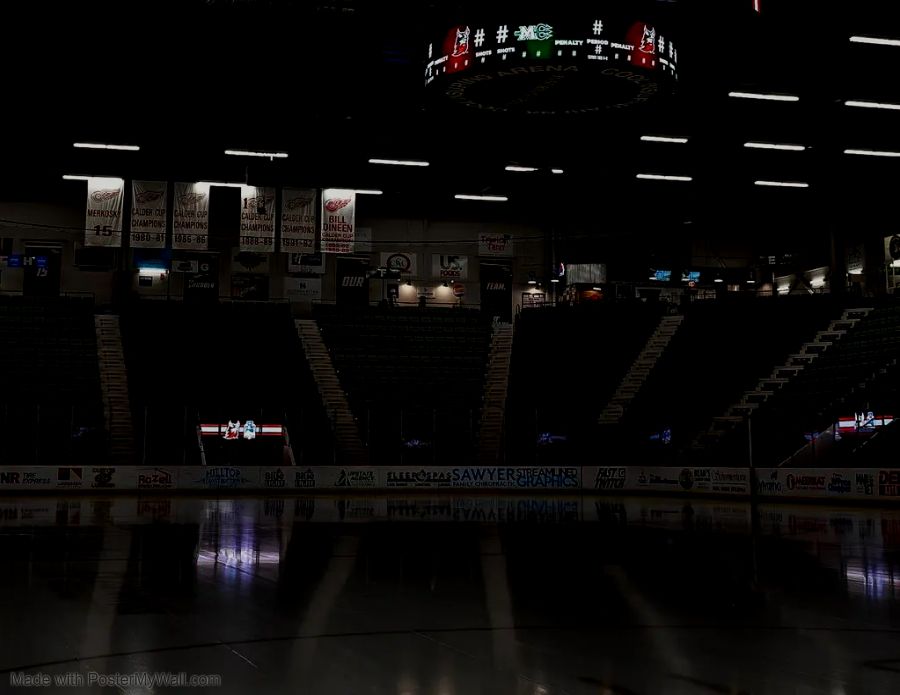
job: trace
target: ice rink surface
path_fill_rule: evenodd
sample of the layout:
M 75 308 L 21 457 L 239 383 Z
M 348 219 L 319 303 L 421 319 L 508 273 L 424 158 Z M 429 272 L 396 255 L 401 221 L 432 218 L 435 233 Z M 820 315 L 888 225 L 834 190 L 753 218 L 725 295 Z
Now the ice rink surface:
M 144 693 L 441 695 L 512 694 L 544 695 L 863 694 L 900 692 L 900 614 L 898 610 L 900 509 L 760 504 L 754 514 L 749 503 L 686 499 L 564 496 L 548 497 L 395 495 L 339 497 L 17 497 L 0 499 L 0 693 Z M 217 687 L 161 687 L 138 680 L 153 673 L 219 678 Z M 87 680 L 114 675 L 133 679 L 102 689 Z M 23 686 L 24 677 L 67 679 L 43 688 Z

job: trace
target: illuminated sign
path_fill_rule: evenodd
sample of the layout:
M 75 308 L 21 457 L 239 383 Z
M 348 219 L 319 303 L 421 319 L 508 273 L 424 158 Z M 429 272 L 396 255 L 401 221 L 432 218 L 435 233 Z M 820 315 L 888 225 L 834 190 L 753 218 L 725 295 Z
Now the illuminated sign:
M 283 426 L 274 424 L 266 424 L 258 425 L 252 420 L 247 420 L 242 424 L 240 420 L 230 421 L 226 424 L 200 424 L 201 437 L 217 437 L 227 440 L 252 440 L 258 437 L 278 437 L 283 436 Z
M 639 16 L 624 3 L 621 11 L 605 16 L 571 14 L 558 21 L 555 16 L 536 23 L 524 22 L 512 12 L 500 21 L 471 21 L 448 27 L 444 25 L 425 46 L 424 82 L 430 94 L 451 104 L 487 113 L 515 112 L 538 115 L 578 115 L 640 105 L 672 91 L 678 80 L 678 46 L 664 24 Z

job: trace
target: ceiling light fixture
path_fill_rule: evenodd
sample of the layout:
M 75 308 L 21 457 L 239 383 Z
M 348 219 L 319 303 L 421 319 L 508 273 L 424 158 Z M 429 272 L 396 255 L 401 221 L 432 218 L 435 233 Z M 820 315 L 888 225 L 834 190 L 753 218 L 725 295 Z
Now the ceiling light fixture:
M 689 182 L 693 180 L 693 178 L 689 176 L 670 175 L 652 174 L 637 174 L 635 178 L 646 180 L 653 180 L 674 181 Z
M 197 184 L 210 187 L 214 186 L 218 187 L 239 188 L 243 188 L 246 184 L 239 183 L 225 182 L 206 181 L 202 181 Z
M 371 158 L 367 161 L 371 164 L 388 165 L 402 166 L 423 167 L 431 166 L 428 161 L 418 160 L 401 160 L 389 159 Z
M 88 181 L 92 177 L 81 175 L 67 175 L 69 174 L 61 176 L 64 180 L 81 181 Z
M 457 194 L 453 197 L 456 199 L 463 200 L 490 201 L 488 202 L 504 202 L 508 201 L 508 196 L 492 195 L 479 195 L 461 194 Z
M 844 102 L 846 106 L 851 107 L 893 110 L 900 110 L 900 104 L 855 100 L 848 100 Z
M 809 184 L 804 182 L 771 181 L 769 180 L 757 180 L 753 183 L 758 186 L 776 187 L 799 188 L 809 188 Z
M 559 168 L 555 168 L 551 169 L 551 171 L 552 174 L 563 174 L 564 172 L 564 170 Z
M 843 154 L 864 156 L 885 157 L 900 157 L 900 152 L 888 151 L 882 151 L 858 149 L 845 149 Z
M 797 145 L 761 142 L 747 142 L 743 144 L 745 148 L 762 149 L 788 151 L 803 151 L 807 148 L 802 145 Z
M 271 160 L 276 159 L 284 159 L 288 158 L 288 154 L 284 152 L 264 152 L 227 149 L 223 152 L 227 155 L 266 158 Z
M 356 194 L 365 195 L 382 195 L 384 191 L 376 189 L 352 189 Z
M 109 144 L 95 143 L 75 142 L 72 146 L 76 148 L 89 149 L 115 150 L 126 151 L 139 151 L 141 147 L 134 145 L 127 145 Z
M 656 136 L 650 135 L 643 135 L 640 139 L 646 142 L 674 143 L 679 144 L 685 144 L 688 142 L 688 138 L 684 137 Z
M 514 165 L 507 165 L 505 168 L 506 171 L 515 172 L 535 172 L 539 170 L 535 167 L 533 167 Z
M 851 36 L 849 40 L 851 43 L 855 43 L 886 46 L 895 46 L 900 47 L 900 40 L 875 37 L 861 36 Z
M 799 96 L 784 94 L 760 93 L 736 91 L 733 91 L 728 93 L 728 97 L 737 98 L 774 101 L 793 102 L 799 101 Z

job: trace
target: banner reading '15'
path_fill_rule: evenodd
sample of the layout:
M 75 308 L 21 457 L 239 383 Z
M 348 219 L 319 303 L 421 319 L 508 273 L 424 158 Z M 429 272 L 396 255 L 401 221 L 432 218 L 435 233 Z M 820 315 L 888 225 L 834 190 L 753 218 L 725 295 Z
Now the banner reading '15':
M 124 194 L 124 180 L 120 178 L 102 178 L 94 177 L 88 179 L 85 233 L 85 246 L 114 247 L 122 247 L 122 225 Z

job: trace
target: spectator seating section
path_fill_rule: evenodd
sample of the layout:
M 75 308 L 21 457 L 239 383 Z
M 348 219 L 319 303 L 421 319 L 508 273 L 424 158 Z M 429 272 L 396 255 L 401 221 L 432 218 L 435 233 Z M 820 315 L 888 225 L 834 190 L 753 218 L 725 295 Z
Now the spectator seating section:
M 627 303 L 603 303 L 530 309 L 523 311 L 518 318 L 514 341 L 509 394 L 507 402 L 507 455 L 511 460 L 548 462 L 573 455 L 575 451 L 591 446 L 591 436 L 600 413 L 658 324 L 662 311 L 661 304 Z M 565 443 L 558 439 L 537 444 L 543 433 L 567 439 Z
M 746 298 L 694 303 L 686 308 L 684 321 L 627 412 L 617 437 L 617 446 L 633 460 L 649 464 L 677 463 L 690 449 L 696 435 L 709 428 L 713 417 L 721 415 L 746 392 L 755 388 L 760 379 L 769 375 L 776 366 L 783 364 L 820 330 L 825 330 L 831 320 L 839 316 L 840 311 L 830 297 Z M 671 444 L 650 438 L 667 429 L 671 432 Z
M 886 408 L 896 404 L 896 370 L 884 370 L 900 359 L 900 307 L 887 305 L 876 308 L 853 329 L 795 377 L 789 384 L 754 411 L 752 418 L 754 462 L 757 466 L 778 465 L 805 445 L 805 434 L 824 431 L 838 418 L 863 409 L 880 410 L 879 401 L 886 402 Z M 857 393 L 868 380 L 872 382 L 871 394 Z M 882 387 L 884 396 L 877 395 Z
M 3 434 L 0 440 L 0 463 L 20 465 L 39 464 L 52 465 L 77 462 L 103 462 L 105 454 L 103 410 L 94 322 L 94 308 L 92 299 L 76 298 L 34 298 L 18 296 L 0 296 L 0 360 L 4 371 L 0 395 L 0 424 Z
M 146 449 L 146 456 L 138 456 L 158 465 L 195 464 L 199 463 L 196 428 L 200 420 L 213 424 L 225 424 L 231 419 L 254 419 L 257 423 L 270 422 L 287 426 L 297 460 L 321 464 L 329 461 L 331 448 L 330 429 L 286 303 L 236 302 L 206 305 L 195 305 L 142 299 L 123 312 L 121 322 L 138 449 Z M 281 465 L 282 458 L 279 452 L 260 456 L 259 464 Z M 269 447 L 261 445 L 253 450 L 269 452 Z M 215 459 L 217 448 L 212 445 L 209 455 Z M 242 456 L 247 463 L 252 457 Z
M 317 310 L 316 317 L 340 380 L 369 449 L 371 462 L 403 462 L 411 465 L 459 462 L 461 457 L 471 456 L 474 450 L 474 430 L 479 416 L 491 331 L 490 321 L 479 312 L 460 309 L 430 308 L 345 310 L 321 305 Z

